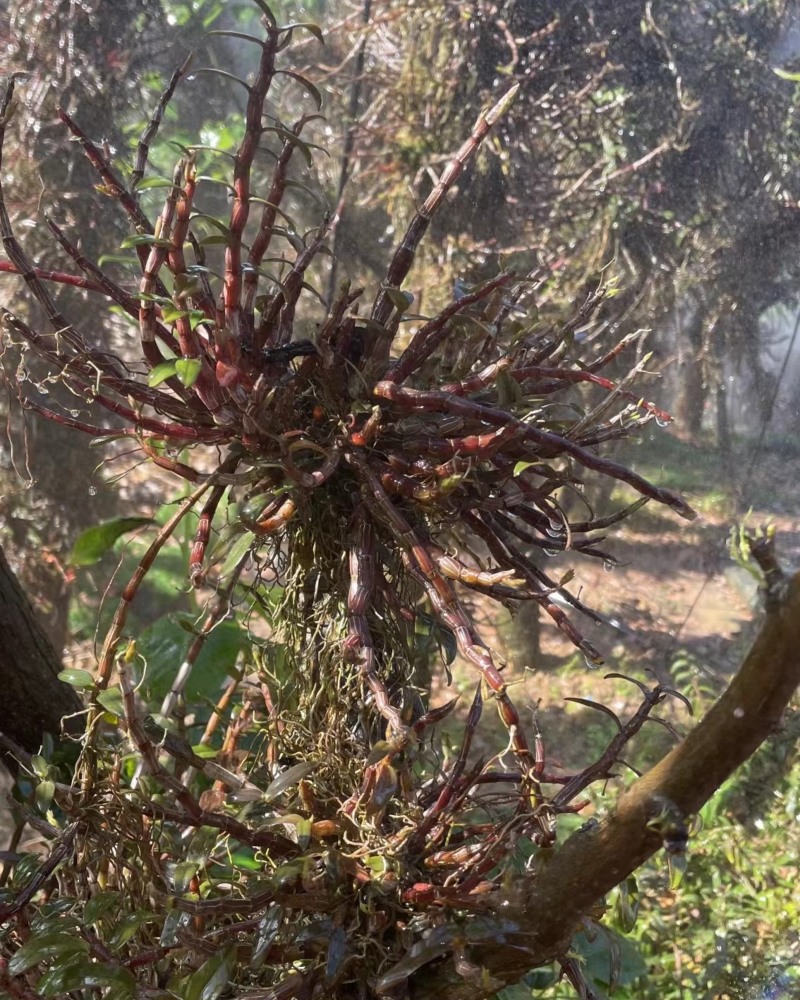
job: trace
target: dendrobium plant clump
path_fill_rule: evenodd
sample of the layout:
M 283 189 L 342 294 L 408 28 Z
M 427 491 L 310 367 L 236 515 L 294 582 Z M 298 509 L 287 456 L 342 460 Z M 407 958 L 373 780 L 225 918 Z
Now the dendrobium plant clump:
M 265 112 L 266 97 L 281 78 L 315 89 L 283 63 L 291 38 L 314 24 L 280 25 L 261 0 L 264 27 L 258 72 L 248 85 L 241 143 L 232 162 L 230 216 L 205 238 L 198 147 L 185 149 L 165 187 L 163 207 L 154 221 L 142 209 L 140 194 L 161 118 L 187 68 L 176 71 L 139 143 L 135 168 L 127 176 L 65 110 L 59 116 L 97 171 L 102 208 L 126 213 L 140 273 L 136 285 L 112 279 L 52 220 L 46 222 L 73 269 L 42 272 L 27 256 L 0 197 L 5 270 L 21 275 L 51 324 L 43 331 L 2 306 L 4 336 L 35 354 L 76 401 L 72 411 L 41 400 L 30 381 L 18 382 L 21 406 L 102 441 L 124 441 L 191 489 L 154 539 L 122 595 L 89 691 L 86 735 L 74 784 L 53 791 L 61 813 L 52 836 L 83 858 L 61 890 L 75 905 L 67 915 L 95 928 L 64 968 L 82 981 L 101 963 L 116 997 L 140 984 L 150 996 L 203 995 L 201 980 L 273 989 L 253 996 L 391 996 L 425 962 L 451 957 L 465 979 L 481 977 L 458 930 L 462 916 L 494 906 L 507 888 L 504 868 L 524 841 L 532 853 L 553 843 L 557 815 L 581 808 L 577 798 L 591 782 L 603 779 L 666 690 L 643 688 L 644 705 L 598 761 L 569 776 L 550 769 L 531 711 L 521 711 L 508 687 L 508 673 L 480 636 L 465 596 L 513 607 L 534 601 L 594 664 L 601 658 L 553 598 L 592 618 L 595 613 L 543 568 L 548 556 L 568 550 L 608 562 L 601 533 L 651 500 L 693 517 L 684 499 L 600 455 L 598 445 L 667 415 L 629 388 L 641 365 L 619 383 L 600 374 L 635 341 L 627 337 L 594 358 L 577 358 L 575 336 L 607 294 L 601 287 L 564 323 L 544 328 L 529 312 L 541 277 L 504 272 L 459 293 L 433 317 L 411 315 L 412 297 L 402 289 L 433 215 L 514 95 L 514 88 L 483 114 L 406 228 L 377 290 L 341 283 L 310 336 L 297 336 L 298 320 L 316 300 L 311 274 L 326 266 L 326 239 L 336 215 L 302 234 L 285 207 L 295 159 L 312 155 L 303 134 L 314 114 L 288 124 Z M 137 638 L 126 631 L 128 609 L 153 562 L 176 528 L 193 511 L 198 521 L 187 576 L 213 595 L 157 725 L 137 701 Z M 226 729 L 214 764 L 171 729 L 187 674 L 211 630 L 245 602 L 264 611 L 270 621 L 270 642 L 256 640 L 209 720 L 202 743 Z M 435 705 L 420 687 L 415 652 L 420 629 L 452 645 L 476 671 L 473 701 L 446 760 L 435 733 L 458 699 Z M 52 300 L 52 283 L 72 284 L 137 321 L 140 346 L 136 364 L 88 342 Z M 561 499 L 589 473 L 614 478 L 639 492 L 640 500 L 609 515 L 569 516 Z M 489 760 L 470 752 L 486 699 L 497 705 L 508 739 Z M 558 404 L 577 384 L 602 390 L 601 401 L 581 415 Z M 38 885 L 0 905 L 5 917 L 24 911 L 54 869 L 41 868 Z M 14 107 L 12 78 L 3 101 L 0 140 Z M 107 690 L 118 686 L 120 740 Z M 19 960 L 11 973 L 29 977 L 39 964 Z M 270 659 L 279 642 L 287 652 L 281 667 Z M 260 151 L 275 155 L 266 178 Z

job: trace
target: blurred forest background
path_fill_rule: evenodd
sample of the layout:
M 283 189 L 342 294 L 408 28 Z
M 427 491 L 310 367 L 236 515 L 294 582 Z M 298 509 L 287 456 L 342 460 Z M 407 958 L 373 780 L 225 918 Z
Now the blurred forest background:
M 508 266 L 537 275 L 537 307 L 543 321 L 568 314 L 605 280 L 618 291 L 574 338 L 605 347 L 646 328 L 635 349 L 653 374 L 642 391 L 675 417 L 674 423 L 625 445 L 624 460 L 659 485 L 680 489 L 704 516 L 689 527 L 650 507 L 630 520 L 609 546 L 621 564 L 611 572 L 575 564 L 576 584 L 610 620 L 588 634 L 615 670 L 650 668 L 704 704 L 717 693 L 747 645 L 755 585 L 728 554 L 728 536 L 745 515 L 776 522 L 786 563 L 800 557 L 800 71 L 800 4 L 788 0 L 312 0 L 302 5 L 274 0 L 281 20 L 315 21 L 325 32 L 325 49 L 310 42 L 292 48 L 297 68 L 320 88 L 326 117 L 310 123 L 305 137 L 325 151 L 293 179 L 315 191 L 316 207 L 297 199 L 309 228 L 324 211 L 338 215 L 326 297 L 346 274 L 361 283 L 379 280 L 396 237 L 482 109 L 515 81 L 520 94 L 442 210 L 407 282 L 417 312 L 433 314 L 461 283 L 470 286 Z M 44 211 L 79 237 L 83 252 L 125 276 L 124 219 L 96 211 L 84 192 L 96 182 L 77 144 L 68 144 L 54 109 L 64 105 L 119 164 L 133 162 L 138 137 L 170 73 L 196 48 L 198 65 L 248 72 L 254 48 L 209 29 L 255 30 L 253 5 L 211 0 L 1 0 L 0 35 L 5 71 L 24 71 L 22 107 L 10 127 L 3 166 L 16 228 L 41 267 L 61 267 L 59 252 L 39 222 Z M 616 961 L 614 996 L 769 998 L 800 995 L 800 899 L 796 885 L 800 780 L 795 757 L 797 719 L 790 715 L 784 734 L 713 803 L 714 830 L 697 836 L 683 889 L 670 890 L 657 864 L 645 876 L 641 918 Z M 176 487 L 151 467 L 106 466 L 84 438 L 4 402 L 0 503 L 3 549 L 68 664 L 88 665 L 110 561 L 82 568 L 69 559 L 77 537 L 97 522 L 122 514 L 153 515 Z M 599 694 L 618 712 L 632 693 L 592 674 L 535 607 L 526 616 L 485 622 L 515 669 L 547 669 L 548 682 L 535 684 L 545 736 L 586 713 L 575 760 L 608 737 L 603 722 L 562 697 Z M 155 162 L 168 177 L 180 143 L 234 149 L 240 137 L 227 124 L 246 96 L 224 73 L 189 73 L 166 114 Z M 151 578 L 136 620 L 156 656 L 159 615 L 189 607 L 178 554 Z M 97 328 L 87 299 L 81 332 L 95 345 L 109 339 L 123 356 L 129 331 L 123 317 Z M 568 995 L 541 970 L 505 998 Z M 608 942 L 586 943 L 597 989 L 609 989 Z M 228 198 L 208 157 L 206 199 L 225 215 Z M 20 281 L 3 274 L 0 296 L 25 315 Z M 296 114 L 314 110 L 310 94 L 286 86 Z M 660 755 L 665 742 L 638 749 L 643 763 Z M 17 358 L 4 359 L 11 400 Z M 63 290 L 58 297 L 80 302 L 80 291 Z

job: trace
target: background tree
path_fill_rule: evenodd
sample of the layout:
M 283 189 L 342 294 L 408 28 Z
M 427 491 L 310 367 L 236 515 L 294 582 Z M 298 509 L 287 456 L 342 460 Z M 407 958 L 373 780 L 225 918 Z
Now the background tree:
M 39 214 L 42 190 L 60 190 L 64 196 L 48 208 L 48 215 L 90 260 L 114 253 L 125 232 L 120 220 L 74 194 L 97 181 L 78 144 L 63 146 L 63 127 L 55 110 L 60 107 L 71 113 L 79 106 L 86 128 L 111 151 L 127 148 L 126 130 L 139 121 L 151 83 L 183 61 L 214 15 L 212 3 L 175 4 L 152 0 L 124 0 L 111 6 L 98 2 L 76 4 L 63 0 L 8 0 L 0 5 L 0 37 L 7 71 L 22 74 L 17 91 L 20 107 L 7 131 L 4 167 L 14 179 L 13 198 L 7 208 L 17 225 L 30 225 Z M 3 496 L 0 506 L 7 554 L 36 601 L 43 625 L 56 649 L 62 650 L 66 641 L 70 574 L 67 557 L 78 533 L 114 511 L 118 501 L 97 469 L 97 453 L 78 445 L 73 435 L 31 413 L 11 430 L 4 448 Z M 6 384 L 13 387 L 16 378 L 32 378 L 43 397 L 60 386 L 47 384 L 35 366 L 11 352 L 4 357 Z M 43 269 L 63 266 L 65 253 L 42 227 L 29 249 Z M 126 356 L 126 333 L 116 324 L 99 332 L 87 314 L 79 326 L 92 343 L 109 342 Z M 56 289 L 56 302 L 65 308 L 82 294 L 75 289 Z M 6 294 L 14 287 L 11 279 L 4 275 Z M 205 100 L 203 108 L 213 113 L 214 103 Z M 35 495 L 25 487 L 35 482 Z M 180 40 L 174 26 L 181 23 Z
M 493 143 L 485 145 L 460 194 L 437 218 L 438 231 L 460 236 L 455 268 L 475 266 L 476 254 L 538 247 L 538 260 L 554 272 L 551 300 L 557 311 L 609 265 L 619 274 L 622 293 L 604 312 L 610 324 L 643 323 L 658 330 L 662 357 L 678 374 L 665 391 L 679 393 L 675 409 L 682 433 L 696 437 L 708 399 L 715 399 L 724 436 L 727 373 L 742 371 L 761 400 L 766 399 L 762 325 L 772 307 L 795 302 L 797 275 L 789 248 L 798 235 L 796 85 L 775 72 L 791 54 L 790 31 L 798 10 L 793 2 L 767 0 L 751 5 L 624 2 L 509 3 L 429 1 L 423 4 L 377 3 L 372 9 L 356 148 L 364 202 L 374 206 L 378 192 L 394 217 L 409 178 L 423 197 L 441 163 L 433 135 L 456 141 L 463 108 L 483 99 L 501 81 L 519 81 L 520 96 Z M 389 170 L 385 138 L 394 137 Z M 356 51 L 350 34 L 339 51 Z M 344 23 L 351 31 L 360 30 L 355 16 Z

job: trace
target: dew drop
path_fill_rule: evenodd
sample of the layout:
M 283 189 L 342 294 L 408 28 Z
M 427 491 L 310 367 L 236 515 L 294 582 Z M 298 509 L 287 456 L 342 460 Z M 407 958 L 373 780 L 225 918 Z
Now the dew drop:
M 546 556 L 550 557 L 554 557 L 558 555 L 559 550 L 555 549 L 549 549 L 545 548 L 543 551 Z
M 660 417 L 656 417 L 656 423 L 658 427 L 664 428 L 669 426 L 669 421 L 664 419 Z
M 78 418 L 80 414 L 80 411 L 76 409 L 71 409 L 69 412 L 72 418 Z
M 607 572 L 612 572 L 615 568 L 615 563 L 611 560 L 605 560 L 603 563 L 603 569 Z
M 190 83 L 196 81 L 197 77 L 196 74 L 191 74 L 186 77 L 186 82 Z
M 595 662 L 588 654 L 584 654 L 584 661 L 587 668 L 594 671 L 598 668 L 598 663 Z
M 88 492 L 90 496 L 95 496 L 97 493 L 97 488 L 93 485 L 88 488 Z

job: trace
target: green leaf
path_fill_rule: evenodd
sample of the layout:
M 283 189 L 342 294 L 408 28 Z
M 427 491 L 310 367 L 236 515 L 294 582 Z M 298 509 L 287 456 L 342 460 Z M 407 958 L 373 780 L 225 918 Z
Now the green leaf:
M 72 566 L 79 566 L 90 565 L 100 560 L 111 548 L 118 538 L 124 534 L 155 522 L 151 518 L 137 517 L 121 517 L 105 521 L 88 529 L 79 536 L 74 545 L 69 560 Z
M 247 33 L 233 30 L 221 29 L 215 29 L 207 32 L 208 36 L 218 36 L 231 37 L 252 42 L 262 47 L 264 46 L 264 39 Z
M 216 245 L 227 245 L 230 241 L 231 237 L 220 235 L 210 235 L 199 240 L 197 244 L 201 246 Z
M 24 887 L 38 872 L 41 864 L 41 859 L 38 854 L 22 854 L 14 867 L 11 881 L 13 889 L 18 890 Z
M 160 703 L 169 691 L 176 672 L 185 658 L 193 638 L 182 626 L 180 617 L 174 613 L 159 619 L 140 634 L 137 640 L 137 650 L 146 664 L 142 687 L 145 699 L 149 702 Z M 245 641 L 244 633 L 235 621 L 223 621 L 209 633 L 195 663 L 185 691 L 187 701 L 191 703 L 217 698 L 222 680 L 233 672 L 237 657 Z
M 228 950 L 214 955 L 210 958 L 195 972 L 190 976 L 183 995 L 185 1000 L 216 1000 L 228 987 L 235 960 L 236 948 L 229 948 Z
M 84 924 L 90 925 L 95 923 L 114 909 L 121 907 L 122 903 L 120 893 L 116 891 L 108 891 L 98 892 L 86 905 L 84 909 L 83 920 Z
M 82 988 L 111 988 L 111 992 L 105 994 L 106 998 L 113 997 L 117 1000 L 128 1000 L 136 996 L 136 981 L 129 971 L 112 964 L 94 961 L 87 956 L 80 954 L 72 959 L 64 959 L 60 956 L 54 967 L 41 977 L 37 985 L 38 996 L 59 998 Z
M 221 234 L 225 236 L 226 242 L 231 236 L 231 229 L 218 219 L 204 213 L 194 213 L 191 217 L 191 221 L 203 220 L 218 230 Z
M 50 933 L 33 935 L 13 956 L 8 965 L 8 974 L 12 977 L 20 975 L 39 964 L 55 957 L 63 961 L 80 954 L 86 954 L 89 949 L 88 943 L 75 935 L 59 931 Z
M 216 3 L 202 19 L 202 25 L 204 29 L 207 29 L 214 21 L 218 19 L 224 9 L 225 5 L 221 0 L 217 3 Z
M 248 198 L 250 204 L 261 204 L 271 208 L 284 219 L 289 229 L 296 231 L 300 228 L 295 220 L 277 205 L 262 198 L 253 195 Z
M 36 754 L 31 757 L 31 769 L 38 778 L 43 779 L 47 777 L 49 772 L 49 764 L 45 757 L 38 754 Z
M 263 798 L 264 802 L 271 802 L 286 790 L 294 785 L 304 778 L 314 770 L 316 766 L 313 762 L 302 762 L 290 767 L 276 778 L 264 791 Z
M 313 165 L 313 158 L 312 149 L 321 149 L 318 145 L 311 143 L 307 143 L 286 128 L 280 126 L 266 128 L 265 131 L 273 131 L 286 143 L 290 144 L 299 149 L 306 161 L 307 165 L 310 169 Z
M 82 953 L 69 956 L 59 956 L 58 961 L 38 981 L 36 985 L 36 995 L 47 999 L 61 1000 L 73 990 L 77 990 L 82 985 L 83 975 L 90 959 Z
M 314 189 L 310 186 L 299 181 L 291 179 L 287 179 L 284 185 L 286 189 L 293 189 L 301 191 L 328 211 L 329 209 L 329 203 L 322 192 Z
M 637 882 L 635 875 L 630 875 L 625 881 L 618 886 L 613 911 L 615 924 L 625 933 L 630 933 L 635 926 L 639 910 L 639 898 Z
M 402 315 L 414 303 L 414 297 L 412 293 L 403 291 L 393 286 L 384 286 L 382 290 L 384 294 L 391 302 L 398 314 Z
M 197 874 L 198 868 L 198 863 L 194 861 L 186 861 L 176 864 L 173 875 L 173 881 L 175 892 L 181 895 L 187 891 L 192 878 Z
M 36 789 L 35 798 L 37 807 L 44 815 L 51 805 L 55 790 L 55 784 L 53 780 L 49 779 L 44 779 L 38 784 Z
M 315 85 L 311 83 L 308 79 L 297 73 L 289 70 L 279 70 L 277 72 L 290 77 L 302 86 L 311 96 L 314 100 L 318 110 L 321 109 L 323 102 L 322 95 Z
M 800 82 L 800 72 L 791 72 L 777 67 L 773 67 L 773 72 L 782 79 L 794 82 Z
M 189 314 L 190 325 L 192 330 L 195 330 L 200 323 L 208 320 L 208 318 L 202 310 L 192 310 Z
M 200 359 L 192 358 L 185 358 L 175 361 L 175 367 L 176 373 L 180 381 L 188 388 L 192 386 L 197 379 L 202 368 L 202 363 Z
M 150 372 L 148 376 L 148 385 L 151 387 L 156 387 L 167 379 L 175 375 L 177 359 L 170 359 L 156 365 Z
M 121 250 L 139 246 L 157 246 L 166 249 L 171 249 L 172 245 L 169 240 L 161 238 L 148 234 L 139 234 L 125 238 L 120 245 Z
M 178 319 L 188 316 L 188 310 L 177 307 L 173 303 L 162 305 L 161 315 L 164 323 L 173 323 Z
M 82 966 L 83 980 L 82 985 L 89 988 L 97 988 L 110 987 L 114 988 L 114 995 L 121 998 L 132 998 L 136 996 L 136 981 L 133 975 L 126 969 L 104 963 L 95 962 L 88 966 Z M 105 994 L 107 999 L 109 994 Z
M 522 982 L 527 986 L 532 989 L 541 991 L 555 984 L 559 978 L 552 967 L 548 968 L 537 969 L 526 975 Z M 500 994 L 501 998 L 504 995 Z
M 292 31 L 295 29 L 304 29 L 310 33 L 324 46 L 324 37 L 321 28 L 316 24 L 312 22 L 293 22 L 289 24 L 281 26 L 278 30 L 282 32 Z
M 603 928 L 591 942 L 582 931 L 572 939 L 572 948 L 584 958 L 583 968 L 584 974 L 594 988 L 608 988 L 614 980 L 617 986 L 630 986 L 634 981 L 647 974 L 647 966 L 635 943 L 614 933 L 607 928 Z
M 178 931 L 184 928 L 191 922 L 191 914 L 177 909 L 172 909 L 166 915 L 159 940 L 160 944 L 165 947 L 174 947 L 177 943 Z
M 256 970 L 262 966 L 266 958 L 270 948 L 277 935 L 283 915 L 282 909 L 276 904 L 272 904 L 260 922 L 254 942 L 250 964 L 251 969 Z
M 680 887 L 687 868 L 687 859 L 685 854 L 679 853 L 668 853 L 667 857 L 669 876 L 669 888 L 674 891 Z
M 114 254 L 104 254 L 98 258 L 97 262 L 99 267 L 104 267 L 110 263 L 133 268 L 138 267 L 138 258 L 134 255 L 127 256 Z
M 124 716 L 124 708 L 121 690 L 118 686 L 100 692 L 97 697 L 97 701 L 106 711 L 115 716 L 120 717 Z
M 220 579 L 226 578 L 238 565 L 241 560 L 249 551 L 253 543 L 255 537 L 251 531 L 245 531 L 233 544 L 227 554 L 224 562 L 220 570 Z
M 176 190 L 180 190 L 180 188 L 172 183 L 169 179 L 157 177 L 151 177 L 140 181 L 136 186 L 136 190 L 140 191 L 157 188 L 175 188 Z
M 110 950 L 115 951 L 134 937 L 140 927 L 155 919 L 154 914 L 143 911 L 138 911 L 128 914 L 117 923 L 107 943 Z
M 65 683 L 77 688 L 88 688 L 93 686 L 94 682 L 94 678 L 92 674 L 85 670 L 77 668 L 69 668 L 58 672 L 58 679 Z

